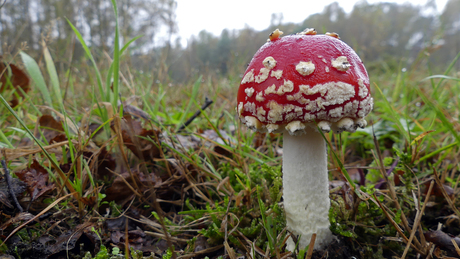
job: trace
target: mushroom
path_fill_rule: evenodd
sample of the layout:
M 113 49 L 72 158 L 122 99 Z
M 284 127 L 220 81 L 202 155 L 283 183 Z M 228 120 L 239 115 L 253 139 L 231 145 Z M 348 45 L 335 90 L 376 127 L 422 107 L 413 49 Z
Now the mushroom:
M 317 35 L 315 29 L 308 29 L 301 33 L 280 38 L 281 32 L 276 30 L 269 39 L 256 53 L 249 64 L 240 84 L 237 100 L 237 111 L 241 121 L 248 127 L 259 132 L 283 132 L 283 199 L 288 231 L 298 237 L 300 248 L 309 245 L 312 234 L 316 233 L 315 249 L 322 249 L 333 240 L 328 215 L 330 204 L 328 184 L 327 155 L 326 143 L 318 128 L 324 132 L 332 131 L 338 133 L 345 131 L 354 132 L 358 127 L 362 128 L 368 125 L 364 118 L 373 109 L 373 99 L 370 94 L 369 78 L 363 63 L 353 49 L 339 39 L 337 34 Z M 288 240 L 288 249 L 293 251 L 295 245 L 292 240 Z

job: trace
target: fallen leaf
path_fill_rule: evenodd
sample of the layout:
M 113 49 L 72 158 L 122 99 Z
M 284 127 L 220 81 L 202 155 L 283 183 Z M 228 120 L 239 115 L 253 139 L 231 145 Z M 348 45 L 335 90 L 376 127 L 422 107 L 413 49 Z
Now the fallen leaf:
M 21 179 L 27 186 L 27 190 L 30 194 L 32 201 L 49 191 L 53 190 L 55 186 L 49 183 L 49 176 L 47 172 L 35 159 L 32 164 L 28 168 L 16 173 L 19 179 Z
M 4 177 L 0 179 L 0 204 L 3 204 L 11 208 L 14 206 L 11 203 L 11 199 L 6 181 L 5 181 Z M 26 189 L 25 185 L 23 182 L 16 178 L 12 178 L 11 181 L 11 187 L 13 191 L 14 195 L 18 196 L 22 194 Z
M 82 197 L 80 200 L 86 205 L 90 207 L 96 206 L 95 205 L 97 201 L 96 197 L 94 196 L 90 196 L 88 197 Z
M 75 227 L 70 231 L 68 231 L 57 238 L 56 237 L 56 242 L 52 245 L 48 247 L 50 253 L 53 255 L 63 251 L 66 251 L 74 249 L 77 245 L 77 244 L 81 243 L 79 240 L 82 235 L 86 232 L 91 231 L 91 228 L 95 226 L 95 224 L 90 222 L 86 222 Z
M 9 202 L 7 192 L 0 190 L 0 203 L 10 208 L 13 208 L 13 205 Z
M 126 114 L 128 114 L 138 118 L 143 118 L 141 119 L 149 120 L 151 119 L 149 114 L 135 106 L 128 104 L 125 103 L 123 106 L 123 112 Z
M 433 186 L 432 190 L 430 195 L 434 195 L 436 197 L 444 197 L 442 190 L 439 185 L 435 183 Z M 442 184 L 442 188 L 444 188 L 448 196 L 452 199 L 454 196 L 454 190 L 453 188 L 446 184 Z M 425 186 L 424 194 L 427 195 L 430 184 L 430 182 L 427 182 L 426 181 Z
M 18 105 L 18 96 L 24 98 L 23 92 L 26 93 L 30 90 L 30 81 L 28 77 L 25 72 L 24 72 L 15 65 L 13 64 L 7 64 L 0 59 L 0 82 L 1 86 L 0 89 L 0 93 L 4 93 L 11 85 L 6 82 L 8 82 L 7 77 L 16 91 L 15 95 L 14 93 L 10 102 L 11 107 L 14 107 Z M 21 88 L 22 91 L 17 89 Z
M 152 187 L 157 186 L 163 181 L 153 173 L 146 176 L 144 173 L 132 170 L 132 177 L 129 172 L 125 172 L 120 175 L 116 177 L 112 184 L 106 191 L 107 196 L 104 200 L 111 201 L 116 201 L 122 203 L 123 201 L 130 200 L 134 193 L 132 188 L 134 188 L 138 193 L 142 193 L 146 191 L 151 189 Z M 138 189 L 135 189 L 137 185 Z
M 451 236 L 444 232 L 440 230 L 435 230 L 437 231 L 430 231 L 424 232 L 424 235 L 427 241 L 433 243 L 444 250 L 452 254 L 453 255 L 457 255 L 456 250 L 452 242 L 453 239 L 456 242 L 459 247 L 460 245 L 460 238 Z
M 120 217 L 106 220 L 105 223 L 106 226 L 108 231 L 114 232 L 118 231 L 122 232 L 125 231 L 126 227 L 126 222 L 128 225 L 128 231 L 136 229 L 136 227 L 137 227 L 135 223 L 132 219 L 128 219 L 128 218 L 124 216 L 120 216 Z
M 203 250 L 207 249 L 212 246 L 209 243 L 207 238 L 203 236 L 200 236 L 196 239 L 195 244 L 194 252 L 199 252 Z
M 67 136 L 64 134 L 60 134 L 56 136 L 49 141 L 50 145 L 51 144 L 62 142 L 68 140 Z
M 88 164 L 90 165 L 91 171 L 96 180 L 104 180 L 104 178 L 110 179 L 114 176 L 112 172 L 116 169 L 116 164 L 115 160 L 105 147 L 104 147 L 97 151 L 97 155 L 91 152 L 83 152 L 84 159 L 88 159 Z
M 150 160 L 160 157 L 160 151 L 158 147 L 159 144 L 154 142 L 159 133 L 154 130 L 148 130 L 142 127 L 141 122 L 137 120 L 132 119 L 132 117 L 126 114 L 123 118 L 121 125 L 122 135 L 123 141 L 125 146 L 129 149 L 139 158 L 145 160 Z
M 229 157 L 233 154 L 231 152 L 221 146 L 226 146 L 225 142 L 230 143 L 231 143 L 231 139 L 229 135 L 223 130 L 219 130 L 219 134 L 217 134 L 215 130 L 206 130 L 201 134 L 200 135 L 206 139 L 211 140 L 209 141 L 205 141 L 203 145 L 209 147 L 213 147 L 213 149 L 216 153 Z M 212 142 L 214 142 L 220 145 L 217 145 Z
M 345 204 L 345 208 L 348 210 L 352 209 L 354 202 L 353 195 L 353 191 L 350 186 L 350 185 L 347 181 L 339 180 L 334 180 L 329 183 L 330 189 L 335 191 L 333 193 L 338 195 L 341 196 Z
M 48 142 L 49 143 L 51 143 L 51 139 L 52 140 L 56 138 L 56 142 L 60 142 L 58 140 L 63 139 L 61 138 L 57 138 L 58 136 L 63 134 L 64 130 L 64 129 L 61 122 L 56 121 L 53 116 L 44 114 L 46 115 L 42 115 L 39 119 L 39 124 L 41 128 L 43 135 Z
M 9 227 L 10 225 L 15 224 L 22 223 L 31 219 L 35 216 L 30 213 L 26 212 L 23 212 L 16 215 L 16 216 L 10 219 L 6 222 L 0 226 L 0 230 L 2 230 L 2 231 Z
M 144 253 L 150 253 L 155 252 L 156 245 L 153 244 L 153 239 L 145 234 L 143 230 L 140 229 L 128 230 L 127 236 L 125 233 L 126 232 L 118 231 L 112 232 L 111 237 L 111 242 L 116 245 L 122 249 L 124 249 L 127 240 L 128 241 L 129 249 L 132 249 L 141 251 Z M 126 236 L 129 239 L 126 240 Z

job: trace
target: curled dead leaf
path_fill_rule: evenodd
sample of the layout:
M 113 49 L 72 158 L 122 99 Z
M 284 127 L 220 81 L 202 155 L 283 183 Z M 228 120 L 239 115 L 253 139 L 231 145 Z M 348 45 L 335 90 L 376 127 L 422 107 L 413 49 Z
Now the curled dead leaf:
M 159 143 L 155 142 L 159 133 L 159 132 L 154 130 L 150 130 L 143 128 L 140 121 L 134 119 L 130 116 L 127 115 L 123 117 L 121 128 L 121 134 L 123 139 L 124 145 L 134 153 L 139 159 L 146 160 L 151 160 L 155 158 L 160 158 Z
M 15 224 L 19 224 L 29 220 L 33 218 L 35 216 L 30 213 L 26 212 L 23 212 L 16 215 L 16 216 L 10 219 L 6 222 L 0 226 L 0 230 L 2 230 L 2 231 L 9 227 L 10 225 Z
M 437 230 L 433 231 L 427 231 L 423 233 L 425 237 L 428 242 L 432 242 L 440 248 L 446 251 L 452 255 L 457 255 L 455 246 L 454 246 L 453 242 L 455 242 L 459 247 L 460 245 L 460 238 L 451 236 L 448 234 L 440 230 Z
M 133 195 L 138 194 L 151 189 L 151 187 L 157 186 L 161 183 L 161 179 L 153 173 L 148 175 L 144 175 L 144 173 L 132 170 L 132 176 L 129 172 L 125 172 L 120 175 L 116 177 L 112 184 L 106 191 L 107 196 L 104 200 L 111 201 L 116 201 L 120 204 L 128 200 L 130 200 Z
M 436 197 L 444 197 L 441 188 L 438 184 L 435 183 L 432 190 L 430 195 L 434 195 Z M 442 184 L 442 189 L 443 187 L 447 195 L 452 199 L 454 196 L 454 189 L 448 185 L 446 184 Z M 425 184 L 425 188 L 424 192 L 426 196 L 428 192 L 428 188 L 430 184 L 430 182 L 426 182 Z
M 27 168 L 19 172 L 16 172 L 17 177 L 23 181 L 27 186 L 27 190 L 30 195 L 32 200 L 36 199 L 49 191 L 53 190 L 55 187 L 54 183 L 49 183 L 49 175 L 46 169 L 41 166 L 35 159 L 32 164 Z
M 64 129 L 62 125 L 62 122 L 58 122 L 53 116 L 44 114 L 46 115 L 42 115 L 39 119 L 39 124 L 41 128 L 43 135 L 48 142 L 49 144 L 53 138 L 56 142 L 60 142 L 63 141 L 62 136 L 58 138 L 57 137 L 64 134 Z M 66 140 L 65 136 L 64 140 Z
M 10 202 L 11 198 L 9 193 L 7 184 L 4 178 L 0 177 L 0 209 L 2 204 L 10 208 L 14 207 L 13 206 Z M 22 194 L 26 189 L 24 182 L 23 182 L 16 178 L 12 178 L 11 181 L 11 187 L 13 191 L 14 195 L 18 196 Z
M 18 96 L 24 98 L 24 93 L 27 93 L 30 89 L 30 81 L 28 77 L 25 72 L 24 72 L 19 68 L 15 65 L 5 63 L 0 60 L 0 92 L 3 96 L 6 89 L 11 89 L 11 86 L 15 88 L 16 92 L 12 96 L 10 103 L 11 107 L 17 106 L 19 102 Z

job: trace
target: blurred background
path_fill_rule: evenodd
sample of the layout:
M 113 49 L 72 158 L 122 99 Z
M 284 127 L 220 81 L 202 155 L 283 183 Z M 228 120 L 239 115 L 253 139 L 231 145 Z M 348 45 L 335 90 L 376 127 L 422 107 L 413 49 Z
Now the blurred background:
M 156 83 L 185 84 L 201 75 L 211 80 L 229 79 L 234 83 L 238 81 L 254 53 L 266 40 L 270 32 L 277 28 L 288 34 L 299 32 L 307 28 L 315 28 L 319 33 L 337 32 L 344 41 L 354 48 L 363 60 L 372 76 L 408 68 L 424 61 L 433 73 L 443 71 L 448 63 L 460 52 L 460 0 L 429 1 L 417 3 L 375 2 L 360 1 L 326 2 L 322 4 L 290 4 L 297 1 L 285 0 L 282 7 L 275 2 L 241 1 L 229 2 L 196 0 L 118 0 L 120 31 L 124 44 L 137 35 L 144 35 L 133 44 L 123 59 L 125 68 L 148 74 Z M 99 62 L 103 62 L 112 53 L 115 23 L 113 8 L 110 1 L 92 0 L 0 0 L 0 54 L 7 55 L 16 51 L 22 43 L 27 42 L 29 56 L 40 59 L 42 41 L 46 42 L 60 71 L 68 71 L 69 67 L 85 64 L 87 60 L 79 42 L 66 19 L 75 25 Z M 455 68 L 460 69 L 458 62 Z

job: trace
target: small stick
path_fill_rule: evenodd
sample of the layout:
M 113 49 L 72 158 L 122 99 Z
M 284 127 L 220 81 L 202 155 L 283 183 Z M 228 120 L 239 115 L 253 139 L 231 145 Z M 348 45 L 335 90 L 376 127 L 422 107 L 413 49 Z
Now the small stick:
M 451 241 L 453 245 L 454 246 L 456 251 L 459 256 L 460 256 L 460 249 L 457 243 L 454 239 L 451 239 Z
M 4 0 L 2 4 L 0 5 L 0 9 L 6 4 L 7 0 Z
M 23 212 L 23 209 L 19 203 L 14 193 L 12 188 L 11 177 L 9 170 L 7 167 L 5 160 L 1 160 L 1 163 L 3 167 L 5 173 L 5 177 L 9 192 L 9 193 L 13 200 L 17 208 L 20 212 Z
M 403 254 L 401 258 L 402 259 L 406 258 L 408 252 L 412 241 L 415 235 L 416 231 L 416 225 L 420 226 L 420 222 L 423 214 L 424 214 L 425 209 L 430 197 L 431 193 L 433 187 L 435 182 L 432 180 L 429 187 L 424 203 L 421 209 L 417 205 L 416 210 L 417 210 L 416 215 L 413 226 L 412 231 L 410 235 L 409 240 L 407 244 Z M 423 234 L 420 235 L 423 236 Z
M 309 259 L 312 257 L 313 252 L 316 239 L 316 233 L 313 233 L 311 237 L 311 238 L 306 258 Z
M 405 236 L 402 230 L 399 226 L 393 219 L 386 210 L 383 205 L 378 199 L 375 193 L 373 195 L 379 206 L 382 210 L 387 218 L 395 228 L 399 234 L 404 240 L 406 244 L 409 243 L 409 239 Z M 423 251 L 414 245 L 415 244 L 410 243 L 410 246 L 414 248 L 416 251 L 422 254 L 423 254 Z
M 171 258 L 174 259 L 178 258 L 177 257 L 174 247 L 172 243 L 171 238 L 167 230 L 164 220 L 163 211 L 160 206 L 157 199 L 156 193 L 154 190 L 153 195 L 153 202 L 155 210 L 157 213 L 159 222 L 162 228 L 163 232 L 164 236 L 165 234 L 165 239 L 167 243 L 168 248 L 171 250 L 172 254 Z
M 191 117 L 177 130 L 177 132 L 181 132 L 183 130 L 196 118 L 200 115 L 203 110 L 204 110 L 213 103 L 213 100 L 211 100 L 207 97 L 205 97 L 205 103 L 201 106 L 200 110 L 199 110 Z
M 434 178 L 444 197 L 453 211 L 457 214 L 458 217 L 460 217 L 460 212 L 456 207 L 452 200 L 447 193 L 443 185 L 438 176 L 438 174 L 435 168 L 433 168 L 433 172 Z

